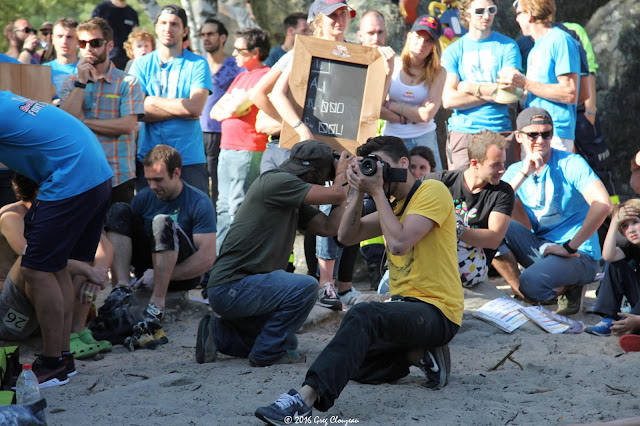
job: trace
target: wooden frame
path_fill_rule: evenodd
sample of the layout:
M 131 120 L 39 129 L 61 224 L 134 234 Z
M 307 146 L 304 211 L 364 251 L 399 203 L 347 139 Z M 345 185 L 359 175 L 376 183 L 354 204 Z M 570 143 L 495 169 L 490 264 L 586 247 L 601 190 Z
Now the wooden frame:
M 329 41 L 311 37 L 298 35 L 295 42 L 292 71 L 290 76 L 288 97 L 299 117 L 303 117 L 312 59 L 317 58 L 330 60 L 343 63 L 356 64 L 367 67 L 366 80 L 364 84 L 357 136 L 355 140 L 327 136 L 314 133 L 315 138 L 326 143 L 337 151 L 347 150 L 351 153 L 355 153 L 357 147 L 365 143 L 368 138 L 376 135 L 378 127 L 378 122 L 382 105 L 386 75 L 384 59 L 379 53 L 377 49 L 349 43 Z M 290 148 L 300 141 L 299 136 L 289 123 L 283 122 L 280 140 L 280 147 Z

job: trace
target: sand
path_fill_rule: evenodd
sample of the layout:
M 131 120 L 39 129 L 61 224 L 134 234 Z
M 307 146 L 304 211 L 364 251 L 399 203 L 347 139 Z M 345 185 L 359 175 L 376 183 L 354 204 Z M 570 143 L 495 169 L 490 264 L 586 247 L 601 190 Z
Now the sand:
M 452 369 L 449 385 L 439 392 L 424 388 L 424 375 L 417 369 L 397 383 L 372 386 L 350 382 L 332 408 L 325 413 L 314 410 L 312 424 L 423 425 L 533 425 L 596 422 L 636 416 L 640 412 L 637 393 L 639 353 L 623 353 L 614 337 L 597 337 L 584 333 L 576 335 L 550 335 L 529 321 L 510 335 L 470 315 L 481 305 L 506 293 L 507 288 L 501 280 L 495 279 L 472 290 L 465 290 L 465 310 L 462 328 L 451 343 Z M 261 425 L 260 421 L 252 415 L 256 407 L 270 403 L 282 393 L 300 385 L 307 369 L 336 331 L 343 314 L 315 306 L 299 338 L 301 351 L 307 354 L 307 364 L 273 366 L 265 368 L 251 368 L 247 360 L 221 356 L 215 363 L 200 365 L 195 362 L 195 336 L 199 320 L 209 307 L 179 296 L 172 296 L 164 328 L 171 342 L 154 350 L 129 351 L 120 345 L 100 360 L 81 360 L 75 362 L 79 373 L 65 386 L 45 389 L 41 392 L 48 402 L 46 416 L 51 425 L 101 425 L 120 424 L 143 425 Z M 22 362 L 30 361 L 39 347 L 39 341 L 34 339 L 22 344 Z M 488 371 L 520 343 L 521 347 L 512 356 L 523 368 L 508 360 L 494 371 Z M 588 325 L 598 322 L 599 317 L 584 313 L 572 316 Z M 594 291 L 589 291 L 584 306 L 594 303 Z

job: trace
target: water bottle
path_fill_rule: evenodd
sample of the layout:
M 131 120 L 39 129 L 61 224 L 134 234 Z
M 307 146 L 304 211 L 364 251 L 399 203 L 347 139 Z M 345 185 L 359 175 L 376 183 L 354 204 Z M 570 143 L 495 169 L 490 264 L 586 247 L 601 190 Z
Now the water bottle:
M 22 367 L 22 371 L 18 378 L 16 388 L 16 401 L 18 405 L 28 405 L 39 401 L 41 398 L 38 381 L 36 376 L 32 370 L 32 364 L 24 364 Z

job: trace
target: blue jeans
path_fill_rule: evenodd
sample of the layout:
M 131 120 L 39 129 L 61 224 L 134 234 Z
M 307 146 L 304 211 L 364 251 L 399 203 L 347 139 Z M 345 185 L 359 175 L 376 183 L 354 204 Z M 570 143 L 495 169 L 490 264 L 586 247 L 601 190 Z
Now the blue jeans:
M 250 275 L 240 280 L 216 286 L 210 286 L 207 291 L 211 307 L 222 318 L 212 318 L 215 345 L 219 352 L 236 357 L 246 357 L 255 362 L 269 363 L 279 360 L 287 351 L 297 347 L 296 331 L 302 326 L 317 299 L 318 283 L 316 279 L 307 275 L 293 274 L 280 270 L 265 274 Z
M 245 197 L 246 193 L 250 186 L 260 173 L 260 163 L 263 153 L 254 151 L 241 151 L 221 149 L 218 164 L 218 198 L 216 207 L 217 217 L 217 240 L 216 242 L 217 254 L 219 254 L 221 246 L 240 206 Z
M 419 136 L 411 138 L 403 138 L 406 146 L 409 151 L 416 146 L 424 146 L 432 150 L 435 158 L 436 164 L 436 171 L 442 171 L 443 169 L 442 162 L 440 156 L 436 132 L 435 130 Z
M 516 221 L 511 220 L 505 238 L 505 243 L 498 248 L 501 255 L 512 251 L 517 261 L 526 269 L 520 276 L 520 290 L 526 298 L 532 301 L 546 301 L 557 297 L 557 288 L 563 286 L 577 285 L 581 286 L 593 282 L 599 267 L 599 263 L 584 252 L 579 252 L 580 257 L 564 257 L 553 255 L 542 257 L 543 245 L 552 243 L 538 237 L 524 226 Z
M 286 160 L 290 158 L 290 150 L 287 148 L 279 148 L 279 140 L 275 139 L 268 143 L 264 152 L 260 165 L 260 173 L 277 168 Z

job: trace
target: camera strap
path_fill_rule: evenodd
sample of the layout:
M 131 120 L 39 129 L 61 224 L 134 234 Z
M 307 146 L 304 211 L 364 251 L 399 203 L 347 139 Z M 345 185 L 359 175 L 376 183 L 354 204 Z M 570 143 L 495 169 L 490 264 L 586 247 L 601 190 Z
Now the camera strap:
M 406 198 L 405 197 L 405 202 L 402 208 L 399 213 L 396 214 L 397 217 L 400 217 L 405 211 L 412 197 L 416 191 L 420 186 L 423 182 L 420 180 L 416 180 L 413 185 Z

